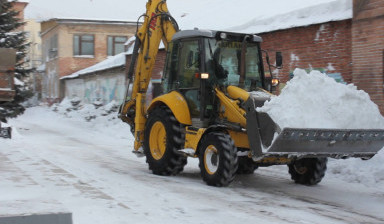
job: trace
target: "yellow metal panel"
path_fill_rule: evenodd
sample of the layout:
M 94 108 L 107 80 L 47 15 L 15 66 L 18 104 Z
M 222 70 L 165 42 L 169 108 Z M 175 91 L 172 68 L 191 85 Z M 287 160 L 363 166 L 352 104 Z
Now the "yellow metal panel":
M 283 157 L 265 157 L 258 161 L 257 162 L 261 164 L 264 164 L 268 165 L 273 164 L 271 165 L 280 164 L 288 164 L 292 162 L 292 159 L 287 158 Z
M 229 133 L 231 137 L 234 142 L 236 147 L 245 148 L 249 149 L 250 148 L 248 136 L 245 132 L 239 132 L 228 130 Z
M 136 99 L 136 105 L 135 124 L 135 140 L 134 149 L 137 150 L 142 146 L 144 139 L 144 132 L 146 120 L 145 113 L 145 94 L 138 93 Z
M 164 156 L 166 149 L 167 134 L 163 123 L 159 121 L 157 121 L 152 127 L 150 131 L 149 138 L 149 146 L 152 157 L 156 160 L 159 160 Z
M 148 111 L 149 111 L 155 107 L 158 106 L 159 103 L 163 103 L 167 105 L 175 116 L 178 122 L 182 123 L 180 124 L 191 125 L 192 123 L 188 105 L 186 101 L 182 95 L 176 91 L 172 91 L 172 92 L 160 96 L 154 99 L 151 103 L 148 109 Z
M 145 92 L 148 88 L 156 58 L 161 40 L 165 43 L 166 47 L 169 41 L 170 42 L 172 37 L 177 31 L 170 20 L 166 19 L 162 19 L 162 14 L 169 14 L 167 6 L 166 1 L 162 0 L 148 0 L 146 7 L 146 12 L 142 26 L 139 29 L 136 36 L 140 41 L 141 44 L 139 54 L 137 59 L 137 63 L 133 88 L 132 93 L 132 99 L 136 99 L 136 94 L 140 92 Z
M 195 150 L 196 151 L 201 138 L 203 135 L 206 129 L 205 128 L 201 128 L 196 131 L 188 129 L 188 127 L 186 127 L 186 131 L 185 144 L 184 148 L 190 148 Z
M 246 120 L 245 116 L 246 112 L 238 105 L 240 102 L 236 100 L 233 100 L 227 97 L 223 92 L 216 88 L 215 90 L 218 97 L 220 101 L 219 116 L 220 116 L 224 119 L 228 120 L 229 122 L 241 124 L 240 125 L 245 128 L 246 126 Z
M 234 86 L 228 86 L 227 89 L 228 95 L 233 99 L 240 99 L 244 101 L 248 100 L 248 99 L 250 95 L 248 92 L 238 87 Z

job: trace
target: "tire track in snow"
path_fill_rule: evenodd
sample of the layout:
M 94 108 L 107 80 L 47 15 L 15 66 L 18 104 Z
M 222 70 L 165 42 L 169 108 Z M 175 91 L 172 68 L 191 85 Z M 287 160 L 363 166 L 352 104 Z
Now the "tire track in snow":
M 82 189 L 86 192 L 95 189 L 108 196 L 117 203 L 122 202 L 151 217 L 150 209 L 157 208 L 165 215 L 169 215 L 178 220 L 187 222 L 191 216 L 212 214 L 228 218 L 227 223 L 231 221 L 231 216 L 242 222 L 261 220 L 266 222 L 293 223 L 352 223 L 356 222 L 384 223 L 384 218 L 362 213 L 353 205 L 338 203 L 322 191 L 318 192 L 322 187 L 305 188 L 291 183 L 286 172 L 284 175 L 274 170 L 265 170 L 257 171 L 254 175 L 238 177 L 230 188 L 214 188 L 207 186 L 201 181 L 198 169 L 190 169 L 175 177 L 161 177 L 150 174 L 146 164 L 142 161 L 128 157 L 129 150 L 115 149 L 116 145 L 95 144 L 88 132 L 83 136 L 64 135 L 61 131 L 46 128 L 41 124 L 32 124 L 30 128 L 36 128 L 47 135 L 45 147 L 51 147 L 41 151 L 35 150 L 36 155 L 49 163 L 62 169 L 71 174 L 90 187 Z M 26 130 L 22 133 L 30 137 L 29 141 L 33 143 L 34 134 Z M 152 197 L 153 206 L 146 204 L 145 197 Z M 338 193 L 347 197 L 352 194 L 341 191 L 337 186 Z M 83 163 L 87 163 L 90 169 L 82 170 Z M 112 136 L 105 136 L 107 142 L 111 142 Z M 133 192 L 137 194 L 148 194 L 141 196 L 129 195 Z M 143 199 L 142 203 L 133 201 L 138 198 Z M 214 222 L 208 219 L 206 223 Z M 104 142 L 98 139 L 97 143 Z M 313 195 L 307 194 L 312 191 Z

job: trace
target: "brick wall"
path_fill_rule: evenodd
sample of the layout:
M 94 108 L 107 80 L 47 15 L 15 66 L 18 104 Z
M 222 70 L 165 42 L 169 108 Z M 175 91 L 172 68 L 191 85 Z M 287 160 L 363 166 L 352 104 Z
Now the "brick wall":
M 383 68 L 384 62 L 384 1 L 380 0 L 354 0 L 354 13 L 352 29 L 352 46 L 353 76 L 353 81 L 359 88 L 364 90 L 369 93 L 371 98 L 379 107 L 382 113 L 384 113 L 384 92 L 383 88 L 384 80 L 383 81 L 384 72 Z
M 166 56 L 166 52 L 165 49 L 160 49 L 157 55 L 155 63 L 152 74 L 152 79 L 161 79 L 163 73 Z M 131 55 L 127 55 L 126 62 L 126 75 L 128 71 L 131 61 Z
M 149 89 L 147 93 L 147 97 L 146 99 L 147 103 L 150 103 L 152 99 L 156 97 L 162 93 L 162 89 L 160 84 L 157 80 L 161 79 L 162 78 L 165 62 L 166 57 L 166 53 L 165 49 L 159 49 L 153 69 L 151 77 L 152 81 L 152 89 Z M 127 55 L 125 69 L 126 67 L 126 78 L 127 80 L 128 71 L 130 66 L 131 60 L 131 55 Z
M 46 86 L 42 87 L 47 91 L 44 95 L 47 101 L 55 101 L 64 97 L 64 92 L 63 83 L 60 83 L 59 78 L 72 74 L 80 70 L 91 66 L 106 59 L 108 55 L 107 48 L 107 44 L 108 36 L 125 36 L 128 38 L 134 34 L 136 29 L 136 25 L 122 22 L 100 21 L 77 20 L 63 19 L 54 19 L 42 22 L 41 26 L 43 49 L 43 59 L 46 66 L 45 76 L 43 82 Z M 74 35 L 83 35 L 85 34 L 94 35 L 94 56 L 74 56 Z M 57 55 L 49 57 L 51 48 L 56 48 L 57 52 Z M 58 43 L 56 47 L 51 46 L 56 42 Z
M 13 10 L 20 13 L 17 16 L 18 20 L 19 18 L 22 23 L 24 20 L 24 11 L 25 7 L 29 4 L 26 2 L 12 2 L 13 6 Z M 14 31 L 23 31 L 24 27 L 25 26 L 22 26 L 20 27 L 16 30 Z
M 14 66 L 16 62 L 16 52 L 14 49 L 0 48 L 0 102 L 3 101 L 12 101 L 15 95 L 14 82 Z
M 107 36 L 125 36 L 130 37 L 135 33 L 136 26 L 120 25 L 66 25 L 61 27 L 59 33 L 59 78 L 73 73 L 80 70 L 91 66 L 106 59 L 107 57 Z M 73 56 L 73 34 L 93 34 L 95 39 L 94 40 L 94 57 L 86 58 Z
M 12 72 L 10 73 L 1 70 L 1 65 L 0 67 L 0 102 L 4 101 L 8 101 L 12 100 L 15 95 L 15 92 L 13 86 L 13 76 L 14 76 Z
M 262 48 L 270 53 L 270 58 L 271 64 L 275 62 L 274 51 L 282 51 L 283 55 L 283 69 L 279 70 L 272 69 L 275 74 L 283 82 L 288 81 L 291 74 L 295 68 L 310 69 L 317 69 L 329 73 L 336 73 L 341 75 L 344 81 L 348 83 L 352 82 L 351 35 L 351 20 L 342 20 L 344 21 L 330 22 L 322 24 L 294 28 L 259 34 L 263 39 Z M 268 72 L 267 66 L 265 71 Z

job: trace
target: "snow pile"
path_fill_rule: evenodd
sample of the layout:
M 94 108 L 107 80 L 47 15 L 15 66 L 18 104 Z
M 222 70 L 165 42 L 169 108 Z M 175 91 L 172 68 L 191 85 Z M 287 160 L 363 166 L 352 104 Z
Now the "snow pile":
M 76 97 L 72 99 L 64 98 L 60 104 L 53 106 L 53 111 L 57 112 L 66 116 L 70 118 L 77 118 L 83 120 L 90 121 L 102 117 L 106 117 L 101 120 L 109 121 L 117 119 L 117 112 L 120 105 L 114 100 L 109 103 L 105 105 L 102 105 L 101 101 L 96 101 L 92 104 L 83 104 L 80 99 L 81 98 Z
M 332 158 L 328 164 L 328 174 L 327 174 L 350 183 L 359 183 L 363 184 L 367 186 L 374 186 L 377 184 L 383 185 L 381 186 L 384 187 L 384 149 L 381 149 L 371 160 L 365 161 L 360 159 L 352 158 L 345 160 L 333 160 Z
M 305 70 L 299 69 L 294 70 L 294 78 L 289 81 L 279 96 L 275 96 L 262 107 L 257 109 L 260 112 L 267 112 L 275 122 L 282 128 L 288 127 L 297 128 L 308 128 L 363 129 L 384 129 L 384 120 L 376 104 L 371 101 L 369 95 L 361 90 L 357 90 L 356 86 L 351 84 L 347 85 L 338 83 L 332 78 L 318 71 L 312 71 L 308 74 Z M 341 179 L 347 182 L 361 183 L 367 186 L 384 185 L 384 151 L 383 149 L 369 161 L 364 161 L 360 159 L 351 158 L 346 160 L 337 160 L 331 159 L 328 165 L 328 175 L 334 178 Z
M 274 97 L 262 107 L 257 109 L 260 112 L 267 112 L 275 122 L 282 128 L 286 127 L 297 128 L 319 128 L 352 129 L 384 129 L 384 119 L 381 115 L 377 105 L 371 101 L 369 96 L 366 92 L 359 90 L 352 84 L 346 85 L 338 83 L 333 79 L 318 71 L 312 71 L 308 74 L 305 70 L 299 69 L 294 70 L 294 78 L 289 81 L 279 96 Z

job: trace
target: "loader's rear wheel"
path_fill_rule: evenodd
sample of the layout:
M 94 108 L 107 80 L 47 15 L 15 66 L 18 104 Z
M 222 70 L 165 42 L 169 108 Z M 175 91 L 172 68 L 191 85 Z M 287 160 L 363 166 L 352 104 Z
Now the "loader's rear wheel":
M 306 158 L 302 159 L 299 159 L 288 165 L 289 169 L 289 173 L 291 174 L 291 179 L 295 181 L 295 183 L 306 185 L 315 185 L 319 183 L 321 181 L 325 174 L 327 167 L 327 158 Z
M 254 172 L 258 167 L 258 165 L 250 158 L 246 156 L 243 156 L 238 158 L 238 168 L 236 173 L 239 174 L 253 174 Z
M 199 166 L 201 171 L 201 175 L 203 179 L 208 185 L 220 187 L 229 185 L 233 180 L 238 167 L 237 149 L 229 135 L 222 133 L 208 133 L 201 141 L 199 149 Z
M 151 111 L 147 120 L 144 135 L 144 151 L 149 168 L 155 175 L 176 175 L 182 171 L 187 162 L 187 158 L 179 153 L 178 150 L 182 147 L 182 143 L 180 125 L 170 110 L 166 107 L 158 107 Z

